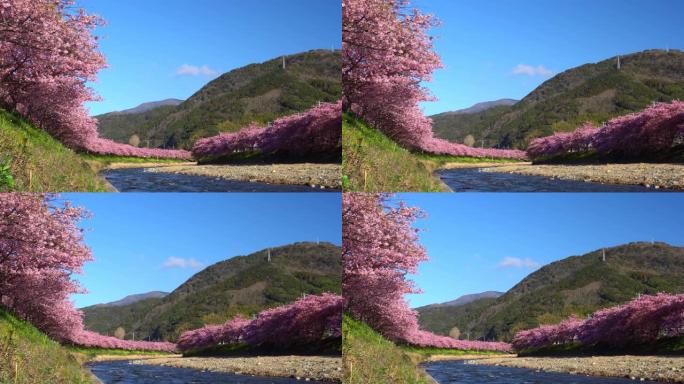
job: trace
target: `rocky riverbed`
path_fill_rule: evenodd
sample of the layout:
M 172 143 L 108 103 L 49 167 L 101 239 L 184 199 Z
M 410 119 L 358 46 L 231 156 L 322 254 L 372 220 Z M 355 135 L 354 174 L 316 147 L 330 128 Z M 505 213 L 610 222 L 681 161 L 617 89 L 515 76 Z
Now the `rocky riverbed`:
M 168 165 L 146 168 L 147 172 L 182 174 L 199 176 L 216 177 L 233 180 L 278 184 L 304 185 L 322 189 L 341 189 L 341 164 L 296 163 L 291 164 L 249 165 L 200 165 L 188 164 Z
M 243 375 L 282 377 L 294 378 L 298 379 L 333 382 L 341 382 L 342 374 L 342 357 L 316 356 L 268 356 L 246 357 L 182 357 L 174 356 L 170 357 L 147 358 L 132 361 L 133 364 L 168 366 L 170 367 L 189 368 L 208 371 L 233 373 Z
M 620 164 L 584 165 L 532 165 L 528 163 L 500 165 L 483 168 L 483 172 L 490 172 L 541 176 L 560 179 L 611 184 L 625 184 L 640 185 L 655 189 L 666 189 L 679 190 L 684 189 L 684 164 L 665 164 L 643 163 Z
M 684 382 L 684 356 L 636 356 L 624 355 L 620 356 L 565 357 L 497 357 L 468 360 L 468 364 L 501 366 L 532 369 L 538 371 L 557 372 L 586 375 L 627 378 L 644 381 L 657 381 L 679 383 Z

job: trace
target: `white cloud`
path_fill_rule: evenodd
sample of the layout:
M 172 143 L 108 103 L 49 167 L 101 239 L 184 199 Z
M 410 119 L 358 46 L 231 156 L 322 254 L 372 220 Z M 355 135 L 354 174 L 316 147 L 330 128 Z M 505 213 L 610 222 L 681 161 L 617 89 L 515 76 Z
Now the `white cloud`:
M 167 258 L 163 263 L 163 267 L 168 268 L 189 268 L 198 269 L 203 268 L 204 264 L 192 258 L 188 259 L 183 258 L 179 257 L 172 257 Z
M 539 76 L 549 76 L 553 74 L 553 71 L 547 68 L 542 65 L 536 67 L 529 65 L 523 64 L 519 64 L 511 71 L 515 75 Z
M 499 267 L 510 268 L 539 268 L 540 264 L 533 260 L 528 258 L 504 257 L 498 264 Z
M 219 73 L 218 72 L 210 68 L 206 65 L 200 66 L 195 66 L 187 64 L 182 64 L 176 71 L 176 75 L 182 76 L 186 75 L 191 76 L 201 76 L 199 75 L 208 76 L 213 76 Z

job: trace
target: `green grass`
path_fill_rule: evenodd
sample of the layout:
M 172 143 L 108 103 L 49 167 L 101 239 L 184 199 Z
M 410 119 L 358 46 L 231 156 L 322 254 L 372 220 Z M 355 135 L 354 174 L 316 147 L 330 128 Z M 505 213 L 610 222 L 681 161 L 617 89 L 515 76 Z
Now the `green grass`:
M 344 375 L 343 382 L 347 384 L 358 384 L 373 383 L 378 384 L 389 383 L 426 384 L 435 382 L 417 365 L 421 360 L 420 356 L 409 353 L 384 338 L 368 326 L 345 315 L 343 321 L 343 337 Z
M 110 191 L 108 185 L 84 159 L 76 153 L 64 146 L 44 131 L 5 111 L 0 109 L 0 192 L 14 191 L 25 192 L 51 192 Z
M 432 192 L 445 191 L 446 187 L 432 174 L 436 167 L 431 161 L 425 161 L 416 155 L 401 147 L 380 132 L 368 126 L 358 119 L 349 114 L 345 113 L 343 117 L 343 158 L 342 162 L 343 176 L 343 187 L 345 191 L 376 192 L 400 192 L 419 191 Z
M 515 163 L 519 160 L 505 159 L 463 157 L 422 153 L 413 153 L 400 146 L 379 131 L 370 127 L 359 119 L 346 112 L 343 116 L 343 158 L 342 162 L 343 176 L 343 187 L 344 191 L 361 192 L 434 192 L 448 191 L 448 189 L 433 172 L 448 163 Z
M 96 383 L 92 375 L 82 367 L 77 358 L 67 350 L 29 324 L 19 320 L 0 309 L 0 383 L 23 384 L 49 383 L 54 384 L 84 384 Z
M 101 348 L 92 348 L 70 345 L 63 347 L 71 353 L 82 356 L 86 360 L 91 360 L 99 356 L 139 356 L 143 355 L 148 356 L 167 356 L 172 354 L 165 352 L 152 351 L 134 350 L 111 349 Z
M 170 164 L 187 162 L 187 160 L 178 159 L 158 158 L 152 158 L 130 157 L 122 156 L 104 155 L 86 154 L 82 154 L 81 158 L 88 161 L 93 161 L 99 163 L 103 166 L 107 166 L 116 163 L 131 163 L 135 164 L 142 163 L 168 163 Z
M 433 163 L 435 168 L 439 168 L 449 163 L 463 163 L 467 164 L 488 163 L 496 163 L 505 164 L 522 162 L 519 160 L 511 159 L 489 158 L 465 157 L 461 156 L 439 155 L 422 153 L 416 155 L 419 159 Z
M 419 347 L 413 346 L 403 345 L 399 347 L 405 352 L 418 354 L 426 358 L 437 355 L 461 356 L 468 355 L 496 355 L 507 354 L 507 353 L 492 351 L 465 350 L 451 349 L 446 348 L 424 347 Z

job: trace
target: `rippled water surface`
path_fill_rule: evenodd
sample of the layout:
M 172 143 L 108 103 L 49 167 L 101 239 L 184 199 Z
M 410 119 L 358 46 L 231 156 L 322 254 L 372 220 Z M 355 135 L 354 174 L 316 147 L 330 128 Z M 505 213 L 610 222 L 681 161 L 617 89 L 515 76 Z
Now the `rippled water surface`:
M 465 364 L 461 361 L 444 361 L 424 364 L 424 369 L 436 380 L 441 384 L 548 384 L 623 384 L 635 382 L 625 378 L 609 378 L 546 372 L 539 372 L 529 369 L 513 368 L 493 366 Z M 655 382 L 641 381 L 641 383 L 655 384 Z
M 309 192 L 332 191 L 332 189 L 322 189 L 299 185 L 273 184 L 231 180 L 213 177 L 166 173 L 146 172 L 141 168 L 134 168 L 130 169 L 124 169 L 106 170 L 101 173 L 119 192 Z
M 484 172 L 479 169 L 453 169 L 437 172 L 441 179 L 455 192 L 652 192 L 657 190 L 638 185 L 605 184 L 570 180 L 555 179 L 539 176 L 489 172 Z
M 246 376 L 223 373 L 210 372 L 181 368 L 131 364 L 126 361 L 117 361 L 113 362 L 103 362 L 88 364 L 88 368 L 105 384 L 191 384 L 214 384 L 225 383 L 248 384 L 280 384 L 303 383 L 295 379 L 283 378 L 273 378 Z

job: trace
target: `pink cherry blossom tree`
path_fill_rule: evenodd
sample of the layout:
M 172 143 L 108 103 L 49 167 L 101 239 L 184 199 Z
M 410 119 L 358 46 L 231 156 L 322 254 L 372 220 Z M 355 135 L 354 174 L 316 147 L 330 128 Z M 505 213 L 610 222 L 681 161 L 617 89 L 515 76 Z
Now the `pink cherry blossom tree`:
M 0 305 L 18 317 L 29 322 L 52 338 L 63 343 L 110 348 L 174 351 L 176 345 L 169 343 L 145 343 L 126 341 L 84 330 L 82 314 L 69 299 L 71 294 L 85 292 L 71 276 L 80 272 L 84 263 L 93 259 L 91 251 L 83 242 L 83 232 L 77 224 L 89 215 L 84 209 L 75 207 L 53 195 L 13 193 L 0 195 Z
M 93 33 L 94 29 L 104 23 L 98 16 L 87 14 L 83 9 L 75 8 L 73 0 L 0 0 L 0 107 L 19 114 L 72 149 L 104 154 L 164 157 L 175 157 L 190 158 L 189 152 L 183 151 L 168 152 L 157 149 L 140 149 L 103 139 L 98 136 L 96 119 L 89 116 L 83 103 L 99 99 L 87 85 L 88 81 L 95 81 L 97 73 L 106 66 L 105 58 L 98 50 L 98 39 Z
M 352 316 L 364 322 L 390 340 L 415 345 L 448 348 L 510 351 L 510 345 L 503 343 L 457 340 L 449 337 L 436 335 L 419 329 L 417 312 L 411 309 L 404 297 L 407 294 L 420 292 L 405 275 L 417 272 L 418 265 L 428 258 L 425 250 L 418 242 L 418 232 L 413 226 L 414 221 L 424 215 L 421 211 L 402 202 L 393 201 L 391 195 L 379 194 L 345 193 L 343 197 L 343 246 L 342 251 L 343 273 L 343 294 L 345 302 L 345 310 Z
M 293 303 L 262 311 L 252 321 L 238 316 L 221 325 L 210 325 L 194 330 L 184 332 L 179 339 L 178 348 L 183 351 L 199 350 L 223 344 L 243 344 L 280 349 L 286 349 L 298 346 L 309 346 L 341 338 L 341 329 L 343 300 L 341 296 L 333 294 L 326 293 L 319 295 L 309 295 L 298 300 Z
M 625 159 L 638 159 L 642 157 L 666 152 L 677 146 L 681 146 L 684 139 L 684 102 L 678 101 L 667 103 L 657 103 L 639 112 L 617 117 L 610 120 L 601 128 L 597 128 L 589 123 L 584 124 L 571 133 L 565 132 L 557 133 L 553 135 L 532 140 L 526 150 L 530 158 L 539 159 L 574 153 L 595 152 L 601 155 L 610 156 Z
M 585 321 L 573 316 L 557 325 L 545 325 L 532 329 L 518 332 L 513 338 L 513 347 L 519 351 L 542 348 L 560 344 L 577 343 L 590 347 L 615 348 L 626 348 L 632 346 L 640 346 L 652 344 L 664 338 L 679 337 L 684 336 L 684 294 L 677 295 L 661 293 L 656 295 L 645 295 L 624 304 L 596 311 Z
M 525 154 L 520 151 L 506 151 L 477 149 L 435 138 L 432 129 L 432 121 L 423 114 L 418 103 L 434 99 L 421 84 L 431 80 L 432 72 L 441 66 L 440 58 L 433 50 L 433 40 L 428 34 L 428 30 L 437 25 L 436 18 L 411 8 L 408 0 L 343 0 L 343 58 L 342 69 L 344 109 L 355 114 L 399 144 L 411 150 L 460 156 L 525 158 Z
M 333 159 L 338 160 L 341 156 L 341 101 L 336 103 L 323 103 L 305 112 L 277 119 L 268 127 L 262 127 L 252 124 L 235 133 L 224 133 L 211 137 L 197 140 L 193 147 L 192 154 L 202 161 L 242 152 L 253 152 L 257 151 L 265 155 L 269 155 L 292 159 Z

